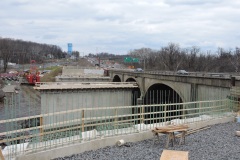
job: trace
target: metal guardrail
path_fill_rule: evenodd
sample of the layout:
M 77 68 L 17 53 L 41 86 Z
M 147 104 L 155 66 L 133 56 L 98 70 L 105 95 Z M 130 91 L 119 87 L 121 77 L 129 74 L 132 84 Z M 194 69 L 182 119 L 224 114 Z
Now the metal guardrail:
M 164 71 L 146 71 L 146 73 L 155 74 L 171 75 L 186 76 L 202 77 L 208 77 L 223 78 L 229 78 L 233 75 L 232 74 L 220 73 L 215 73 L 199 72 L 188 72 L 188 74 L 180 74 L 176 72 Z

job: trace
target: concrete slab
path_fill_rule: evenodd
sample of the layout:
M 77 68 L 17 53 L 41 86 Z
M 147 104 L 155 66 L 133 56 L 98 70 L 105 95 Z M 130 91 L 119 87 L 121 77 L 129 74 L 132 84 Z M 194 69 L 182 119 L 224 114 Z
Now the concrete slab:
M 46 90 L 61 89 L 59 90 L 68 89 L 92 89 L 105 88 L 103 89 L 110 88 L 138 88 L 138 87 L 137 83 L 131 82 L 132 83 L 128 82 L 117 83 L 111 82 L 94 82 L 84 82 L 80 83 L 76 82 L 58 82 L 56 83 L 40 83 L 35 86 L 34 89 L 39 90 Z

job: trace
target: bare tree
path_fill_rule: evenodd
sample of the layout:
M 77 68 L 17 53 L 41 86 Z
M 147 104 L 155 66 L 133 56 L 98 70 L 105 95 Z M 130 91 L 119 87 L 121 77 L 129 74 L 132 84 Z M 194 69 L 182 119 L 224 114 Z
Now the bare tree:
M 186 70 L 191 71 L 195 71 L 197 70 L 197 66 L 196 64 L 198 60 L 198 58 L 200 54 L 200 48 L 199 48 L 195 46 L 194 46 L 190 48 L 185 50 L 184 60 L 182 61 L 184 61 L 183 65 Z
M 15 45 L 11 39 L 1 39 L 0 42 L 0 47 L 1 57 L 3 61 L 3 71 L 6 72 L 8 66 L 8 62 L 9 63 L 11 58 L 13 55 L 15 48 L 16 45 Z
M 144 67 L 142 68 L 146 68 L 145 69 L 152 65 L 152 62 L 150 65 L 150 58 L 154 52 L 152 49 L 148 48 L 142 48 L 140 49 L 136 49 L 132 51 L 131 50 L 128 54 L 133 57 L 138 58 L 139 58 L 140 61 L 142 66 Z
M 41 44 L 33 42 L 25 41 L 21 40 L 17 40 L 6 38 L 1 38 L 0 36 L 0 56 L 4 63 L 4 71 L 6 71 L 8 62 L 10 61 L 23 64 L 25 63 L 29 63 L 31 59 L 33 59 L 40 63 L 46 58 L 48 54 L 52 54 L 55 58 L 64 58 L 66 53 L 62 52 L 61 48 L 55 45 Z
M 169 43 L 167 47 L 163 47 L 161 50 L 161 56 L 162 60 L 161 62 L 165 65 L 168 70 L 172 71 L 176 71 L 178 70 L 180 66 L 183 61 L 183 53 L 180 48 L 178 44 L 170 43 Z
M 240 64 L 240 51 L 238 47 L 236 47 L 234 51 L 231 51 L 230 49 L 228 57 L 231 64 L 234 68 L 235 72 L 239 72 Z

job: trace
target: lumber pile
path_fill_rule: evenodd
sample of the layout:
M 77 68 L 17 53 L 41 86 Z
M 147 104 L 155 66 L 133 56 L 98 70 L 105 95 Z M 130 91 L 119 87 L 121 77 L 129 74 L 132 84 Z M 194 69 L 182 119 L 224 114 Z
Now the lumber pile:
M 151 131 L 157 133 L 162 133 L 172 131 L 176 131 L 174 130 L 178 131 L 185 130 L 189 128 L 188 125 L 182 125 L 184 124 L 180 125 L 172 125 L 160 127 L 157 127 Z
M 0 160 L 5 160 L 3 154 L 2 153 L 1 146 L 0 148 Z
M 155 137 L 159 142 L 159 135 L 158 135 L 159 133 L 166 134 L 167 134 L 167 139 L 165 147 L 168 148 L 169 143 L 172 142 L 172 147 L 174 144 L 176 135 L 173 133 L 178 132 L 180 133 L 178 134 L 180 138 L 179 144 L 182 144 L 183 141 L 185 144 L 185 136 L 189 127 L 187 126 L 189 125 L 180 124 L 182 125 L 171 125 L 160 127 L 156 127 L 156 128 L 152 130 L 154 138 Z

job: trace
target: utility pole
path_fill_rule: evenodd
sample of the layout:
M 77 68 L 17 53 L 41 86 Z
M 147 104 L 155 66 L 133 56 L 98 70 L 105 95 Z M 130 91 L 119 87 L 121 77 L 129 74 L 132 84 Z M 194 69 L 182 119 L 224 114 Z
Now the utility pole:
M 144 60 L 144 69 L 143 69 L 145 72 L 145 57 Z
M 101 64 L 100 63 L 100 57 L 98 53 L 98 48 L 96 46 L 96 54 L 98 59 L 99 69 Z

